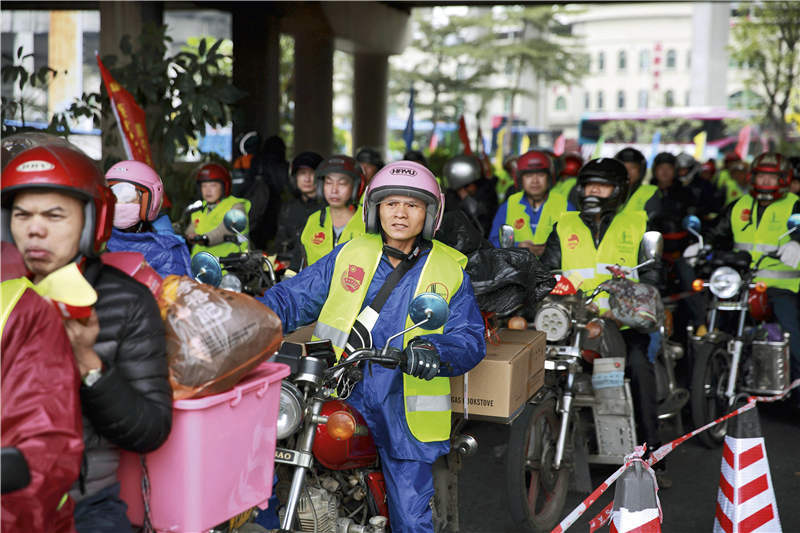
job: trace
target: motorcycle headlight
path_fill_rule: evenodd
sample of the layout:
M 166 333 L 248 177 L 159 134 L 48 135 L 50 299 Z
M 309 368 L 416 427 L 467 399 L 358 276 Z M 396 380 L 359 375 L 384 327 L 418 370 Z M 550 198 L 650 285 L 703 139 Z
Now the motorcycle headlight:
M 549 342 L 557 342 L 567 337 L 570 331 L 571 321 L 569 314 L 562 306 L 550 304 L 542 306 L 535 316 L 534 325 L 535 329 L 546 333 L 546 340 Z
M 713 273 L 709 281 L 709 287 L 711 292 L 719 298 L 724 299 L 730 298 L 737 294 L 742 284 L 742 279 L 739 273 L 731 267 L 724 266 L 716 269 Z
M 279 410 L 277 422 L 277 439 L 282 440 L 289 437 L 297 431 L 303 420 L 302 392 L 292 383 L 284 381 L 282 384 L 279 402 Z
M 220 288 L 235 292 L 242 292 L 242 283 L 237 276 L 231 274 L 227 274 L 223 276 L 219 286 Z

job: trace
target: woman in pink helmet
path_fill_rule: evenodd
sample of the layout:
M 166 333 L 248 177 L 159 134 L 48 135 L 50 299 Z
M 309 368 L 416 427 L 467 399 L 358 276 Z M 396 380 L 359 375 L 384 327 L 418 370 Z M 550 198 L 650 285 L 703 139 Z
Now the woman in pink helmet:
M 356 387 L 347 401 L 363 415 L 378 447 L 388 490 L 392 530 L 396 532 L 433 532 L 430 502 L 434 493 L 431 464 L 449 450 L 450 412 L 449 377 L 463 374 L 479 363 L 485 352 L 482 320 L 469 278 L 463 269 L 467 259 L 459 252 L 433 239 L 442 217 L 444 198 L 432 173 L 416 162 L 400 161 L 384 166 L 368 185 L 364 199 L 365 234 L 339 246 L 294 277 L 279 283 L 259 299 L 280 316 L 286 333 L 316 320 L 315 338 L 331 339 L 338 355 L 365 346 L 384 347 L 389 337 L 405 328 L 410 300 L 422 292 L 437 292 L 449 302 L 450 318 L 442 328 L 420 336 L 421 330 L 414 330 L 389 344 L 404 351 L 400 367 L 391 370 L 375 364 Z M 386 298 L 375 298 L 387 282 L 390 289 Z M 425 397 L 425 406 L 416 400 Z
M 191 275 L 190 256 L 184 240 L 173 233 L 156 231 L 154 224 L 159 215 L 164 197 L 163 183 L 157 173 L 145 163 L 131 160 L 118 162 L 108 170 L 105 177 L 116 198 L 112 234 L 107 246 L 111 252 L 133 251 L 142 253 L 149 264 L 163 277 L 171 274 L 182 275 Z

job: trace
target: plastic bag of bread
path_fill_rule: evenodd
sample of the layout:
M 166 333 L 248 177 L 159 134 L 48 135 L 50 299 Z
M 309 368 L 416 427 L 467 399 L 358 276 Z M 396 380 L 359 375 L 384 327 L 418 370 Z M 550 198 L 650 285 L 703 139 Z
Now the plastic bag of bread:
M 221 392 L 232 388 L 251 370 L 275 352 L 282 340 L 282 323 L 274 312 L 250 296 L 217 288 L 197 282 L 187 277 L 171 275 L 164 279 L 159 305 L 166 330 L 167 352 L 174 400 L 200 397 Z

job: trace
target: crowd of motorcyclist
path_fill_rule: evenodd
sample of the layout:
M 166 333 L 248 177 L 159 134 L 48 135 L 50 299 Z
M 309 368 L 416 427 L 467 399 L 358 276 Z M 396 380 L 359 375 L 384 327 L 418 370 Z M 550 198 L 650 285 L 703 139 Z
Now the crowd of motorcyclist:
M 513 246 L 530 250 L 547 269 L 557 271 L 587 292 L 611 276 L 602 266 L 640 264 L 644 231 L 660 230 L 665 242 L 663 260 L 638 271 L 633 279 L 659 287 L 663 293 L 687 291 L 694 277 L 691 258 L 701 252 L 679 222 L 687 215 L 699 216 L 715 249 L 747 249 L 755 258 L 768 249 L 775 254 L 761 265 L 761 277 L 782 328 L 791 334 L 792 378 L 800 376 L 799 232 L 778 242 L 789 216 L 800 211 L 800 160 L 771 152 L 757 156 L 750 165 L 730 152 L 718 172 L 714 161 L 701 162 L 686 154 L 658 153 L 649 168 L 644 154 L 629 146 L 611 158 L 584 160 L 579 154 L 532 150 L 503 162 L 514 183 L 505 189 L 487 158 L 461 153 L 445 163 L 441 176 L 434 176 L 421 152 L 409 152 L 399 161 L 386 164 L 378 150 L 364 147 L 351 156 L 300 151 L 289 163 L 281 139 L 243 136 L 232 172 L 220 163 L 203 163 L 193 173 L 199 199 L 187 209 L 183 234 L 176 233 L 165 211 L 164 185 L 155 170 L 137 161 L 119 161 L 104 174 L 79 150 L 57 139 L 4 150 L 2 183 L 3 279 L 3 445 L 20 448 L 30 467 L 31 481 L 25 488 L 3 495 L 3 528 L 12 531 L 130 531 L 116 476 L 120 448 L 146 454 L 161 445 L 169 434 L 172 414 L 163 325 L 155 299 L 145 287 L 103 261 L 106 252 L 139 252 L 159 275 L 191 275 L 190 258 L 203 250 L 219 258 L 253 248 L 264 250 L 285 267 L 285 279 L 257 298 L 279 314 L 286 333 L 316 320 L 315 337 L 331 339 L 339 355 L 361 347 L 382 346 L 390 336 L 406 327 L 406 308 L 413 295 L 430 290 L 443 295 L 450 305 L 450 319 L 441 331 L 395 339 L 391 344 L 403 353 L 400 369 L 377 367 L 358 385 L 349 400 L 364 415 L 379 451 L 389 491 L 391 522 L 395 531 L 431 531 L 432 462 L 449 449 L 449 376 L 461 375 L 476 365 L 484 355 L 483 322 L 465 267 L 467 260 L 449 234 L 436 233 L 445 220 L 479 234 L 485 247 L 500 247 L 503 227 L 513 228 Z M 660 444 L 650 335 L 622 327 L 640 436 L 653 449 Z M 79 318 L 59 316 L 44 302 L 52 296 L 40 288 L 42 281 L 75 263 L 97 298 L 90 315 Z M 701 295 L 685 299 L 687 322 L 703 335 L 705 306 Z M 241 235 L 227 228 L 222 218 L 233 209 L 247 214 L 248 225 Z M 617 327 L 604 299 L 595 302 L 611 327 Z M 660 471 L 659 482 L 669 487 L 669 479 Z

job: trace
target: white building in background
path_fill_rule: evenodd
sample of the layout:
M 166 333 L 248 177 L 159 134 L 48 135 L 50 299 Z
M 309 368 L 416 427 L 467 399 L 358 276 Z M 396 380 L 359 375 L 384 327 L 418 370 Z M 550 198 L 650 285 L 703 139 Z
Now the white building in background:
M 544 127 L 564 131 L 567 137 L 577 137 L 577 122 L 584 112 L 631 112 L 672 108 L 727 108 L 729 96 L 741 89 L 741 77 L 735 77 L 738 86 L 731 86 L 727 76 L 729 65 L 727 51 L 730 20 L 730 4 L 726 2 L 714 3 L 613 4 L 587 6 L 585 12 L 570 17 L 573 34 L 581 37 L 590 59 L 590 70 L 580 86 L 567 87 L 559 85 L 550 86 L 546 91 L 545 115 L 540 118 Z
M 523 73 L 523 85 L 534 93 L 530 96 L 518 96 L 514 105 L 514 119 L 526 125 L 519 130 L 531 132 L 531 145 L 550 146 L 555 136 L 563 132 L 567 138 L 578 138 L 578 124 L 585 113 L 635 113 L 646 110 L 655 115 L 667 109 L 676 111 L 692 109 L 727 109 L 731 100 L 741 100 L 744 92 L 742 72 L 730 66 L 727 51 L 732 6 L 730 2 L 681 3 L 581 4 L 566 19 L 574 36 L 578 37 L 590 59 L 589 72 L 580 83 L 570 86 L 543 83 L 531 72 Z M 499 94 L 488 103 L 480 124 L 487 140 L 494 125 L 511 112 L 509 98 Z M 477 98 L 469 98 L 465 112 L 469 129 L 475 131 L 475 114 L 480 104 Z M 413 63 L 418 51 L 409 48 L 403 55 L 393 57 L 392 61 Z M 501 67 L 494 81 L 508 86 L 502 78 L 511 74 Z M 394 118 L 405 118 L 408 109 L 400 106 Z M 438 13 L 447 13 L 457 7 L 439 7 Z

